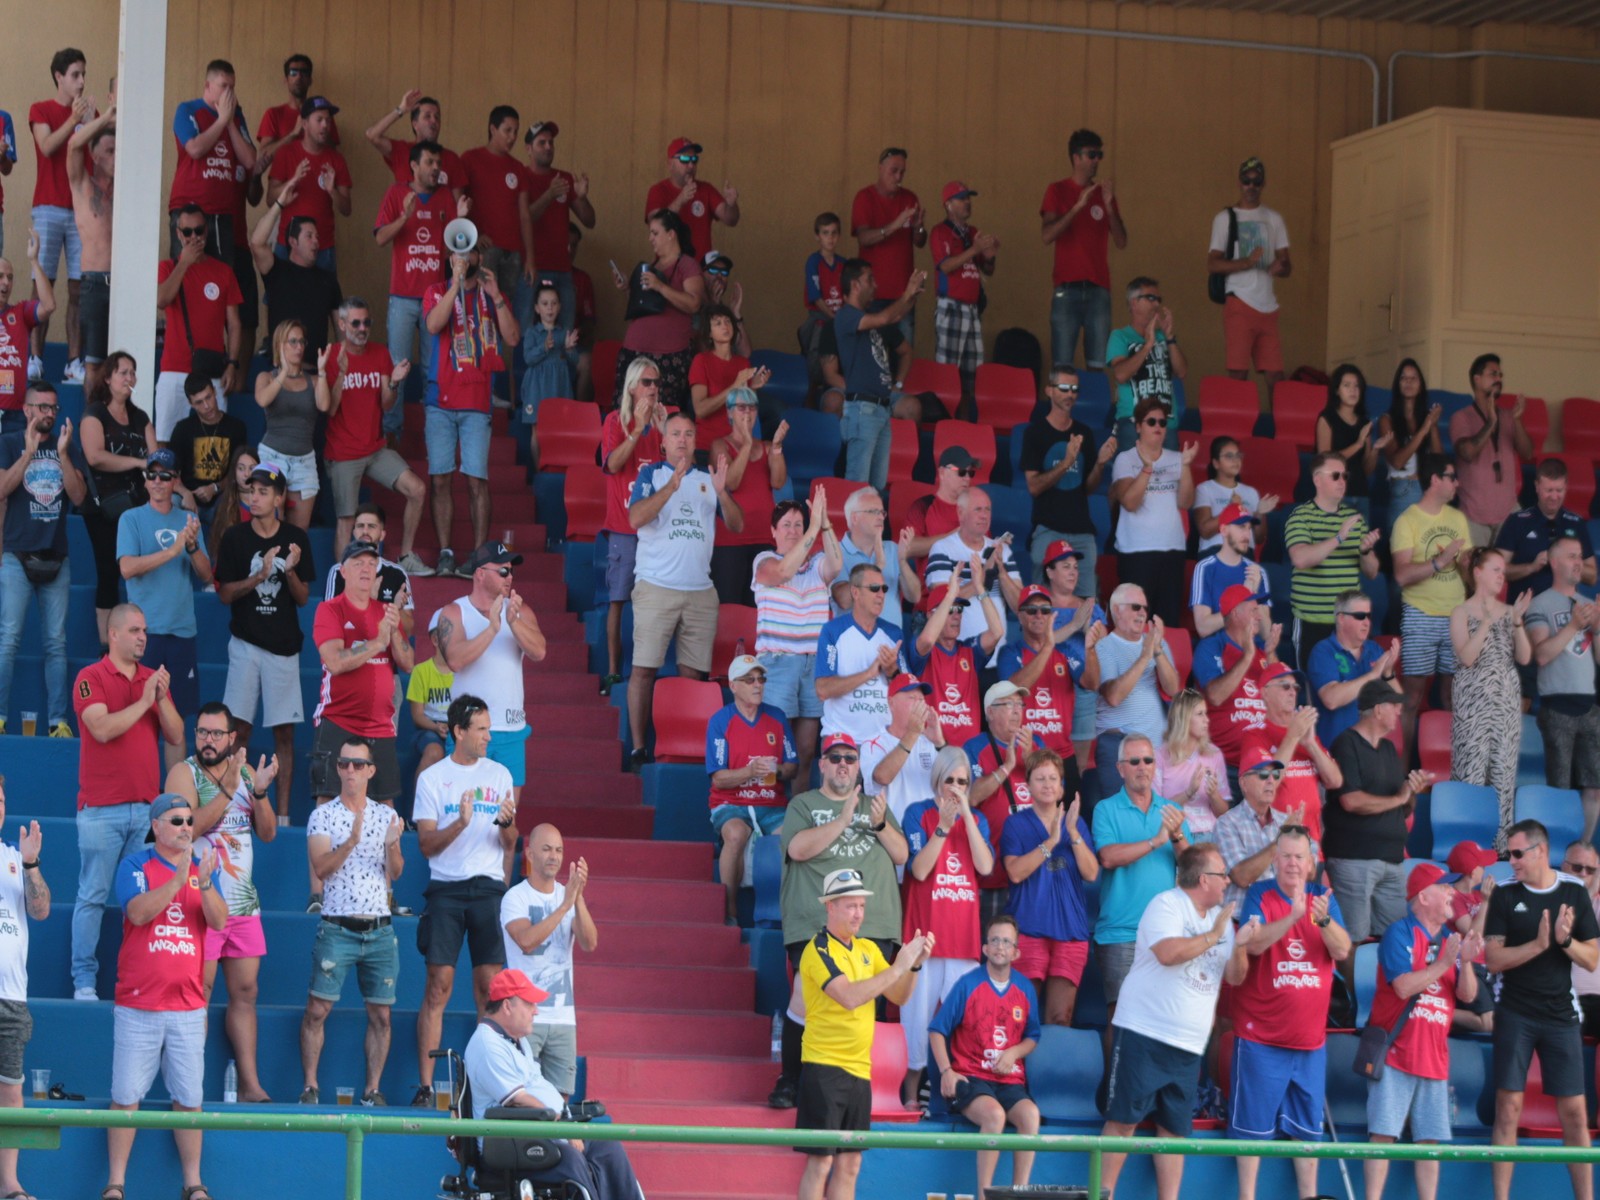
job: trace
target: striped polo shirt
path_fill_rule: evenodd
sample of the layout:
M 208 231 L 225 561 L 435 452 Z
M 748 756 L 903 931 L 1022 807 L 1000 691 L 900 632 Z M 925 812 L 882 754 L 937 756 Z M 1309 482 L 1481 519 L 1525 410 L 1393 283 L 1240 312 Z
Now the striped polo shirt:
M 756 653 L 784 653 L 815 654 L 822 627 L 830 618 L 830 591 L 820 575 L 823 555 L 819 550 L 786 584 L 768 586 L 752 581 L 757 608 Z M 753 571 L 759 571 L 761 564 L 768 559 L 781 561 L 781 556 L 769 551 L 756 556 Z
M 1349 537 L 1316 567 L 1308 570 L 1293 569 L 1291 583 L 1291 610 L 1301 621 L 1330 625 L 1334 622 L 1336 598 L 1341 592 L 1360 587 L 1360 542 L 1369 529 L 1355 508 L 1342 503 L 1336 512 L 1329 513 L 1312 500 L 1297 505 L 1290 514 L 1285 531 L 1285 547 L 1322 542 L 1337 535 L 1345 522 L 1352 517 L 1358 518 Z

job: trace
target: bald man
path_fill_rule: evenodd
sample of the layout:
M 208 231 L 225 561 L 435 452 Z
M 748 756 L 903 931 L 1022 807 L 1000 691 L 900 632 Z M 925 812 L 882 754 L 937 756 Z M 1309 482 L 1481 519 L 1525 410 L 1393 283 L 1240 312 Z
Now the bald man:
M 573 946 L 593 954 L 598 944 L 597 928 L 583 898 L 590 870 L 581 855 L 573 863 L 565 885 L 556 881 L 564 862 L 564 845 L 560 832 L 551 824 L 536 825 L 525 840 L 525 879 L 505 893 L 500 912 L 506 965 L 523 971 L 549 997 L 539 1004 L 539 1022 L 527 1039 L 545 1077 L 568 1099 L 576 1084 L 576 1022 L 573 985 Z

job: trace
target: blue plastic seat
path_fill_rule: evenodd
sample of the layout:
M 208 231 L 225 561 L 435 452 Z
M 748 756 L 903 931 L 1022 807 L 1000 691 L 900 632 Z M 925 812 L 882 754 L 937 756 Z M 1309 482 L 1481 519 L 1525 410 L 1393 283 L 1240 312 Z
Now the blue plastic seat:
M 790 408 L 803 405 L 809 388 L 809 377 L 805 358 L 798 354 L 762 349 L 757 349 L 750 355 L 752 366 L 768 368 L 772 374 L 763 390 L 775 396 Z
M 765 835 L 756 839 L 753 854 L 753 860 L 754 916 L 755 925 L 766 928 L 781 928 L 782 921 L 780 899 L 782 864 L 781 838 L 774 835 Z
M 654 838 L 682 841 L 712 842 L 713 835 L 709 819 L 709 776 L 703 764 L 673 763 L 649 763 L 641 771 L 643 803 L 655 811 Z
M 1029 1088 L 1044 1120 L 1050 1122 L 1087 1122 L 1098 1128 L 1102 1119 L 1095 1105 L 1095 1097 L 1103 1071 L 1103 1058 L 1100 1037 L 1094 1030 L 1044 1025 L 1037 1048 L 1026 1060 Z
M 791 477 L 808 482 L 816 478 L 834 475 L 842 444 L 839 418 L 831 414 L 795 407 L 787 413 L 790 430 L 784 445 Z
M 1108 430 L 1111 423 L 1113 388 L 1106 373 L 1086 370 L 1079 373 L 1079 395 L 1072 414 L 1074 419 L 1082 422 L 1098 434 Z
M 1516 820 L 1536 819 L 1548 830 L 1552 860 L 1562 853 L 1570 842 L 1580 839 L 1584 818 L 1579 791 L 1552 787 L 1542 784 L 1531 784 L 1518 788 L 1515 803 Z
M 1431 815 L 1433 831 L 1432 857 L 1441 860 L 1447 857 L 1451 848 L 1462 840 L 1469 839 L 1483 845 L 1492 844 L 1500 822 L 1498 795 L 1494 788 L 1451 780 L 1436 783 L 1431 790 Z
M 1376 988 L 1379 943 L 1369 942 L 1355 946 L 1355 996 L 1358 1026 L 1366 1023 L 1371 1017 L 1373 999 Z M 1329 1074 L 1334 1073 L 1330 1062 Z

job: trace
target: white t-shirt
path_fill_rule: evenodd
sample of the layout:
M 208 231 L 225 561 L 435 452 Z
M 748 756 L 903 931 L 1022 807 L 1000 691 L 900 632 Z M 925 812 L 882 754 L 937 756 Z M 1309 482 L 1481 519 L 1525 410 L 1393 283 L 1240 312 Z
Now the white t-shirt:
M 860 746 L 862 792 L 869 796 L 883 794 L 897 823 L 903 823 L 904 813 L 910 805 L 935 795 L 932 780 L 932 766 L 939 749 L 925 736 L 921 734 L 894 779 L 886 786 L 873 781 L 873 771 L 904 740 L 891 735 L 886 729 Z
M 827 622 L 818 640 L 815 679 L 852 675 L 862 671 L 875 661 L 879 646 L 898 646 L 898 670 L 906 670 L 903 630 L 879 618 L 870 636 L 855 622 L 852 614 L 848 612 Z M 822 733 L 843 732 L 850 734 L 859 746 L 882 731 L 889 723 L 887 680 L 880 674 L 875 674 L 851 692 L 839 697 L 823 701 Z
M 1217 517 L 1233 500 L 1234 492 L 1238 495 L 1240 503 L 1252 516 L 1259 510 L 1260 496 L 1257 490 L 1241 482 L 1235 484 L 1233 488 L 1226 487 L 1214 480 L 1205 480 L 1197 485 L 1192 509 L 1209 508 L 1213 517 Z M 1220 546 L 1222 540 L 1219 526 L 1218 532 L 1208 538 L 1201 538 L 1198 545 L 1198 558 Z
M 1185 550 L 1185 537 L 1178 507 L 1178 489 L 1183 467 L 1180 452 L 1164 449 L 1155 466 L 1140 507 L 1133 512 L 1123 508 L 1117 513 L 1116 550 L 1125 553 Z M 1145 466 L 1136 446 L 1117 455 L 1114 461 L 1112 481 L 1137 478 Z
M 27 961 L 29 934 L 24 895 L 24 875 L 21 852 L 10 844 L 0 844 L 0 1000 L 26 1003 L 28 996 Z
M 361 917 L 386 916 L 389 910 L 386 844 L 390 825 L 400 819 L 391 808 L 369 799 L 366 803 L 359 843 L 336 872 L 324 881 L 322 914 L 326 916 Z M 307 839 L 322 835 L 330 839 L 330 848 L 337 849 L 348 841 L 354 825 L 354 814 L 336 797 L 314 809 L 306 826 Z
M 509 935 L 504 935 L 506 967 L 522 970 L 536 986 L 549 993 L 549 998 L 539 1004 L 538 1021 L 544 1024 L 572 1026 L 576 1024 L 573 979 L 574 926 L 576 910 L 575 904 L 533 954 L 524 954 Z M 502 900 L 500 914 L 502 930 L 512 921 L 526 919 L 536 926 L 561 907 L 565 897 L 565 887 L 557 881 L 548 895 L 537 890 L 525 879 L 507 891 Z
M 970 561 L 973 552 L 961 539 L 959 532 L 954 531 L 930 547 L 926 561 L 925 586 L 930 589 L 949 583 L 954 571 Z M 975 596 L 962 615 L 959 639 L 964 641 L 978 638 L 987 631 L 988 624 L 980 601 Z M 1006 608 L 999 581 L 999 572 L 986 568 L 987 591 L 1004 623 Z M 1022 581 L 1014 563 L 1011 547 L 1007 542 L 1003 551 L 1004 571 L 1020 585 Z M 994 546 L 996 539 L 985 536 L 982 553 L 986 561 Z M 992 665 L 1004 641 L 1003 636 L 996 646 L 988 666 Z
M 681 591 L 701 591 L 711 587 L 710 567 L 718 502 L 709 472 L 693 467 L 684 476 L 676 493 L 665 503 L 653 521 L 638 529 L 635 578 L 663 588 Z M 664 461 L 642 468 L 631 491 L 630 506 L 648 498 L 669 484 L 675 469 Z
M 1231 259 L 1248 257 L 1253 249 L 1260 247 L 1262 252 L 1259 267 L 1225 276 L 1226 291 L 1260 313 L 1275 312 L 1279 306 L 1275 296 L 1273 278 L 1268 271 L 1278 252 L 1290 247 L 1285 224 L 1279 213 L 1263 205 L 1254 209 L 1234 208 L 1237 219 L 1237 250 L 1228 247 L 1229 212 L 1225 208 L 1214 218 L 1209 249 Z
M 508 769 L 486 756 L 466 767 L 449 755 L 423 772 L 417 779 L 413 820 L 433 820 L 441 830 L 457 821 L 463 800 L 471 796 L 473 816 L 470 825 L 442 851 L 428 860 L 431 879 L 436 882 L 457 882 L 483 877 L 499 881 L 504 880 L 504 851 L 494 819 L 504 798 L 512 793 L 513 783 Z
M 1211 932 L 1222 909 L 1220 905 L 1201 915 L 1187 894 L 1175 887 L 1158 894 L 1147 905 L 1137 928 L 1134 963 L 1121 989 L 1112 1024 L 1197 1055 L 1203 1053 L 1212 1028 L 1215 1005 L 1234 940 L 1233 926 L 1227 922 L 1221 942 L 1192 960 L 1170 967 L 1160 964 L 1150 947 L 1167 938 L 1197 936 Z

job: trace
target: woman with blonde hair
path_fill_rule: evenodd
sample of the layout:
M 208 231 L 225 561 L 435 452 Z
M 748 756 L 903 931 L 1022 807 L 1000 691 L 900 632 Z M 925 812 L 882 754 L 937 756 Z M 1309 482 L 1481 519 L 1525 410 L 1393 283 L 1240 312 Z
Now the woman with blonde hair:
M 1229 810 L 1231 793 L 1224 756 L 1209 740 L 1210 719 L 1203 694 L 1195 689 L 1185 689 L 1170 703 L 1165 734 L 1156 751 L 1155 794 L 1182 805 L 1193 842 L 1211 841 L 1217 818 Z
M 272 334 L 273 369 L 256 376 L 254 397 L 266 416 L 266 425 L 259 444 L 260 461 L 278 463 L 287 478 L 288 520 L 301 529 L 309 528 L 319 487 L 318 464 L 314 436 L 319 407 L 312 377 L 305 369 L 307 338 L 303 324 L 293 319 L 280 322 Z

